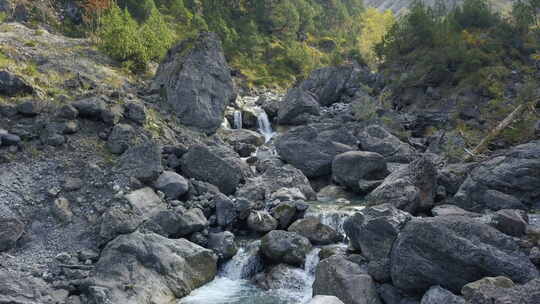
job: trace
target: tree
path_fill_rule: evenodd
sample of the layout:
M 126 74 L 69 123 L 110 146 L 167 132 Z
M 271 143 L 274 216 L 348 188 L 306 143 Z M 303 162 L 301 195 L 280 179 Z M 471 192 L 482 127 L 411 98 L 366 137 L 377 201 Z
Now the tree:
M 95 32 L 99 26 L 101 22 L 101 18 L 104 12 L 110 8 L 112 3 L 111 0 L 86 0 L 82 5 L 84 11 L 83 14 L 83 21 L 90 26 L 92 32 Z
M 396 21 L 392 11 L 388 10 L 384 12 L 380 12 L 374 8 L 369 8 L 360 15 L 362 28 L 360 35 L 358 46 L 363 59 L 373 68 L 375 67 L 378 62 L 374 49 L 375 45 L 379 44 L 383 38 Z

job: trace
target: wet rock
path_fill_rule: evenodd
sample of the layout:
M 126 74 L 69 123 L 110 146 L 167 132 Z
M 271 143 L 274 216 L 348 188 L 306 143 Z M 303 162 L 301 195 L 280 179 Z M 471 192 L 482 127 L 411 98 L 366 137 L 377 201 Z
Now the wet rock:
M 119 159 L 119 167 L 122 172 L 128 176 L 133 177 L 144 183 L 150 183 L 157 179 L 163 170 L 161 162 L 161 153 L 162 149 L 159 144 L 149 142 L 129 148 Z
M 332 295 L 337 297 L 346 304 L 381 304 L 375 285 L 374 280 L 357 264 L 348 260 L 342 256 L 336 255 L 321 261 L 317 267 L 315 277 L 315 281 L 313 284 L 313 295 Z
M 351 151 L 336 156 L 332 163 L 332 178 L 336 183 L 347 187 L 356 191 L 360 191 L 359 186 L 359 181 L 364 180 L 377 180 L 384 179 L 389 173 L 385 160 L 380 154 L 371 152 L 355 151 Z
M 393 172 L 385 179 L 383 183 L 370 193 L 369 198 L 369 204 L 373 205 L 387 202 L 391 202 L 397 208 L 413 214 L 417 212 L 429 210 L 433 207 L 436 188 L 437 188 L 436 179 L 437 170 L 431 161 L 427 157 L 422 157 L 403 167 Z
M 433 286 L 425 293 L 421 300 L 421 304 L 443 304 L 441 303 L 450 304 L 465 304 L 465 300 L 461 297 L 455 295 L 449 291 L 439 286 Z
M 326 296 L 320 295 L 313 297 L 314 298 L 307 303 L 309 304 L 344 304 L 343 302 L 336 297 L 334 296 Z
M 76 101 L 72 105 L 78 110 L 80 118 L 81 117 L 97 120 L 101 120 L 102 112 L 108 110 L 105 101 L 101 97 L 97 96 L 98 97 L 92 97 Z
M 279 230 L 273 230 L 266 234 L 261 240 L 261 250 L 265 257 L 276 263 L 285 263 L 294 266 L 303 266 L 307 255 L 310 251 L 312 247 L 308 239 L 296 233 Z
M 342 240 L 342 236 L 335 230 L 331 227 L 327 225 L 321 223 L 320 219 L 313 217 L 306 217 L 306 218 L 298 220 L 291 225 L 288 229 L 288 231 L 297 233 L 309 239 L 312 244 L 317 245 L 325 245 L 329 244 L 336 243 Z
M 455 215 L 462 216 L 466 216 L 474 218 L 474 217 L 478 217 L 482 216 L 481 214 L 467 211 L 457 206 L 453 205 L 445 204 L 446 205 L 441 205 L 434 207 L 431 211 L 434 216 L 450 216 Z
M 196 145 L 190 148 L 187 153 L 182 156 L 181 163 L 182 173 L 186 176 L 210 183 L 216 186 L 225 194 L 231 194 L 235 192 L 239 184 L 244 180 L 246 173 L 249 169 L 234 152 L 229 150 L 224 147 Z
M 538 270 L 520 250 L 518 244 L 512 238 L 485 224 L 472 220 L 467 217 L 453 216 L 428 218 L 415 218 L 408 222 L 398 236 L 392 248 L 391 259 L 391 272 L 392 280 L 395 286 L 406 291 L 415 292 L 422 292 L 435 285 L 439 285 L 454 292 L 459 292 L 465 284 L 480 279 L 485 276 L 505 275 L 518 282 L 525 282 L 538 276 Z
M 384 157 L 387 161 L 394 162 L 409 162 L 415 153 L 413 148 L 400 140 L 382 127 L 377 125 L 371 125 L 362 130 L 357 136 L 359 142 L 360 150 L 378 153 Z
M 213 33 L 201 33 L 197 38 L 184 41 L 171 49 L 162 62 L 156 74 L 155 87 L 161 90 L 164 94 L 168 103 L 183 124 L 195 127 L 200 130 L 209 133 L 214 133 L 221 125 L 226 107 L 236 96 L 229 68 L 225 59 L 219 37 Z
M 290 89 L 278 110 L 278 123 L 284 125 L 296 125 L 305 123 L 304 115 L 320 115 L 319 105 L 312 94 L 299 88 Z
M 188 192 L 189 188 L 189 183 L 185 178 L 178 174 L 172 171 L 164 171 L 157 180 L 155 185 L 157 189 L 161 191 L 165 194 L 168 199 L 173 200 L 181 197 Z
M 307 200 L 307 199 L 303 193 L 297 188 L 281 188 L 271 194 L 270 199 L 273 200 L 277 200 L 283 202 L 289 202 L 299 200 Z
M 265 211 L 252 211 L 248 217 L 247 224 L 250 230 L 261 233 L 265 233 L 277 229 L 278 225 L 278 221 L 273 217 L 271 216 L 269 212 Z
M 282 289 L 283 290 L 301 290 L 306 288 L 306 282 L 304 276 L 300 273 L 303 271 L 299 268 L 285 264 L 278 264 L 276 265 L 267 266 L 266 272 L 256 277 L 256 283 L 262 288 L 269 291 Z
M 3 95 L 12 97 L 24 95 L 33 94 L 35 89 L 25 80 L 21 77 L 10 72 L 6 70 L 0 70 L 0 95 Z
M 19 220 L 18 218 L 10 216 L 0 216 L 0 252 L 8 250 L 14 247 L 19 239 L 22 235 L 24 231 L 25 227 L 24 223 Z
M 295 205 L 291 203 L 282 203 L 275 207 L 271 209 L 271 214 L 278 222 L 278 228 L 283 230 L 287 229 L 295 218 L 297 213 L 297 209 Z
M 110 152 L 116 154 L 121 154 L 134 144 L 133 143 L 136 136 L 135 131 L 130 125 L 124 124 L 116 124 L 113 129 L 111 133 L 108 138 L 106 145 Z
M 525 210 L 534 204 L 540 197 L 540 157 L 540 141 L 533 141 L 513 148 L 502 156 L 498 156 L 480 163 L 477 167 L 473 169 L 454 197 L 454 203 L 463 208 L 470 211 L 480 212 L 487 208 L 496 211 L 502 209 L 520 209 Z
M 208 239 L 208 248 L 213 250 L 221 261 L 229 260 L 231 258 L 237 253 L 238 249 L 235 243 L 235 238 L 234 234 L 228 231 L 223 232 L 215 233 L 210 233 Z
M 339 125 L 321 124 L 313 125 L 297 127 L 283 134 L 277 138 L 276 143 L 277 152 L 284 161 L 299 169 L 308 177 L 316 177 L 330 175 L 332 168 L 332 162 L 335 156 L 353 150 L 356 143 L 356 139 L 347 128 Z
M 251 145 L 256 147 L 261 146 L 264 142 L 264 136 L 257 132 L 245 129 L 235 129 L 231 130 L 223 130 L 221 134 L 223 135 L 225 141 L 235 147 L 242 145 L 242 144 L 247 145 Z
M 101 301 L 97 303 L 144 303 L 150 302 L 158 304 L 170 303 L 189 294 L 192 290 L 199 287 L 213 279 L 217 271 L 217 260 L 212 251 L 203 248 L 184 239 L 171 240 L 152 233 L 146 234 L 135 232 L 130 234 L 117 237 L 104 248 L 97 263 L 93 286 L 105 289 L 101 294 L 104 298 L 98 297 L 92 292 L 88 295 L 90 299 Z

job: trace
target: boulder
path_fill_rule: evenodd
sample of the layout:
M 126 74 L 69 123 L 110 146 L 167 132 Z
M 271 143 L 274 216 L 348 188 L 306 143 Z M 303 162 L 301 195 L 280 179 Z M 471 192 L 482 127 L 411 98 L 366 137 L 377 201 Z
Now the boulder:
M 390 256 L 393 244 L 399 233 L 404 226 L 411 218 L 408 213 L 401 211 L 389 204 L 385 204 L 363 209 L 347 219 L 344 224 L 344 229 L 353 249 L 360 250 L 365 257 L 369 260 L 368 268 L 371 275 L 375 277 L 378 281 L 389 281 Z
M 128 201 L 130 205 L 134 207 L 140 215 L 148 216 L 156 212 L 166 208 L 166 206 L 160 198 L 154 191 L 151 187 L 146 187 L 131 192 L 125 195 L 126 200 Z
M 105 244 L 119 235 L 132 233 L 141 225 L 148 216 L 143 216 L 138 208 L 137 208 L 131 204 L 115 204 L 107 209 L 101 217 L 101 222 L 99 228 L 99 238 L 100 244 Z
M 465 299 L 459 296 L 454 295 L 453 293 L 439 286 L 433 286 L 426 292 L 422 298 L 421 303 L 422 304 L 465 304 Z
M 36 100 L 27 100 L 17 105 L 17 109 L 18 113 L 24 116 L 32 117 L 37 115 L 41 112 L 42 108 L 42 105 L 40 101 Z
M 238 249 L 235 243 L 235 238 L 234 234 L 228 231 L 223 231 L 225 232 L 211 233 L 209 234 L 208 243 L 208 248 L 213 250 L 221 261 L 229 260 L 231 258 L 237 253 Z
M 389 173 L 384 157 L 377 153 L 371 152 L 353 151 L 352 151 L 337 155 L 333 160 L 332 165 L 332 178 L 337 184 L 342 185 L 356 191 L 359 191 L 359 181 L 364 180 L 377 180 L 384 179 Z
M 224 147 L 214 146 L 194 145 L 181 157 L 181 167 L 182 173 L 186 176 L 210 183 L 216 186 L 225 194 L 230 194 L 234 193 L 239 185 L 245 178 L 249 169 L 245 163 L 243 163 L 236 153 Z
M 148 142 L 129 148 L 120 158 L 118 163 L 120 171 L 121 171 L 126 175 L 137 179 L 144 183 L 151 183 L 156 180 L 163 170 L 161 159 L 161 155 L 162 149 L 161 145 L 150 142 Z
M 515 147 L 503 155 L 492 158 L 482 162 L 473 169 L 454 197 L 454 203 L 463 208 L 470 211 L 480 212 L 486 209 L 497 211 L 503 209 L 520 209 L 524 210 L 529 208 L 540 199 L 540 157 L 540 140 L 523 144 Z
M 294 266 L 303 266 L 307 255 L 311 251 L 312 247 L 308 239 L 296 233 L 279 230 L 273 230 L 266 234 L 261 240 L 261 251 L 266 258 L 276 263 L 285 263 Z
M 215 200 L 216 212 L 216 216 L 218 225 L 222 227 L 226 227 L 232 224 L 236 220 L 237 215 L 235 207 L 234 202 L 227 197 L 223 195 L 219 195 Z
M 201 209 L 195 208 L 187 209 L 181 206 L 179 206 L 171 210 L 160 210 L 151 215 L 148 225 L 149 230 L 151 230 L 166 237 L 171 237 L 175 238 L 182 237 L 186 237 L 196 232 L 202 231 L 208 227 L 209 223 Z
M 144 303 L 167 304 L 187 295 L 193 290 L 212 280 L 217 272 L 217 259 L 211 250 L 205 249 L 184 239 L 168 239 L 153 233 L 145 234 L 136 232 L 120 236 L 109 243 L 103 250 L 95 268 L 94 287 L 98 287 L 101 292 L 97 293 L 95 288 L 89 288 L 88 297 L 99 303 Z
M 155 185 L 157 189 L 161 191 L 165 194 L 167 198 L 173 200 L 181 197 L 188 192 L 189 188 L 189 184 L 187 180 L 182 176 L 172 171 L 164 171 L 157 180 Z
M 0 219 L 0 252 L 8 250 L 14 247 L 19 239 L 22 235 L 24 231 L 25 227 L 24 223 L 19 220 L 18 218 L 10 216 L 2 216 Z
M 266 267 L 265 273 L 256 276 L 255 280 L 259 287 L 268 291 L 279 290 L 283 290 L 300 291 L 310 287 L 305 279 L 305 274 L 301 268 L 296 267 L 285 264 L 278 264 L 276 265 L 270 265 Z
M 526 212 L 519 210 L 503 209 L 496 212 L 492 215 L 490 224 L 497 229 L 502 232 L 508 235 L 516 237 L 521 237 L 525 235 L 527 230 L 528 222 L 528 218 Z
M 288 229 L 288 231 L 297 233 L 309 239 L 312 244 L 317 245 L 326 245 L 334 243 L 341 241 L 343 237 L 335 230 L 331 227 L 327 225 L 321 223 L 320 219 L 313 217 L 308 217 L 295 221 Z
M 306 176 L 299 170 L 290 165 L 280 166 L 269 165 L 262 175 L 247 180 L 246 184 L 237 191 L 237 196 L 252 200 L 253 201 L 264 201 L 271 198 L 273 194 L 282 189 L 293 185 L 309 200 L 316 200 L 316 194 Z
M 388 162 L 409 162 L 415 153 L 414 149 L 409 145 L 403 142 L 379 125 L 372 125 L 363 129 L 357 136 L 359 143 L 360 150 L 378 153 L 384 157 Z
M 124 108 L 121 104 L 116 104 L 101 111 L 101 120 L 107 124 L 110 125 L 115 125 L 119 123 L 124 117 Z
M 72 104 L 78 111 L 80 117 L 92 119 L 97 120 L 102 120 L 102 113 L 107 110 L 107 106 L 104 100 L 99 96 L 95 96 L 97 97 L 92 97 L 79 100 L 72 103 Z
M 286 162 L 301 170 L 306 176 L 311 178 L 330 175 L 332 170 L 332 162 L 335 156 L 342 153 L 354 150 L 356 145 L 356 139 L 345 126 L 329 124 L 319 124 L 297 127 L 279 136 L 276 141 L 276 146 L 279 156 Z
M 194 127 L 206 133 L 214 133 L 222 123 L 226 107 L 236 98 L 236 94 L 228 65 L 224 56 L 220 40 L 217 34 L 204 32 L 194 39 L 185 40 L 169 50 L 165 58 L 161 63 L 156 74 L 154 86 L 161 91 L 174 112 L 182 124 Z
M 457 206 L 448 204 L 443 204 L 445 205 L 434 206 L 436 207 L 432 208 L 431 213 L 435 216 L 448 216 L 455 215 L 473 217 L 478 217 L 482 216 L 481 214 L 467 211 Z
M 278 110 L 278 123 L 282 125 L 296 125 L 304 123 L 306 115 L 320 115 L 319 105 L 312 94 L 299 88 L 290 89 Z
M 277 229 L 278 225 L 278 221 L 273 217 L 271 216 L 269 212 L 265 211 L 251 211 L 247 219 L 247 224 L 249 229 L 256 232 L 265 233 Z
M 108 138 L 106 145 L 110 152 L 114 154 L 121 154 L 134 144 L 134 140 L 136 136 L 135 130 L 129 125 L 125 124 L 118 124 L 114 126 Z
M 313 284 L 313 295 L 329 295 L 338 297 L 344 304 L 382 304 L 377 292 L 374 280 L 357 264 L 348 260 L 344 256 L 336 255 L 323 260 L 318 264 L 315 275 L 315 280 Z
M 437 188 L 436 179 L 437 170 L 431 161 L 425 157 L 421 157 L 408 165 L 401 167 L 392 173 L 385 179 L 381 185 L 371 192 L 368 198 L 370 205 L 374 205 L 389 202 L 399 209 L 415 214 L 416 212 L 429 210 L 433 207 L 436 189 Z
M 42 279 L 25 273 L 20 273 L 11 269 L 2 267 L 0 270 L 0 303 L 26 304 L 43 303 L 65 303 L 67 291 L 63 297 L 62 294 L 55 291 Z
M 319 295 L 314 297 L 306 304 L 344 304 L 340 299 L 334 296 L 327 296 Z
M 515 287 L 514 282 L 508 278 L 503 276 L 499 276 L 497 277 L 486 277 L 476 281 L 467 284 L 462 288 L 461 292 L 466 299 L 470 300 L 474 299 L 483 301 L 487 300 L 490 296 L 490 292 L 494 289 L 509 289 Z
M 0 95 L 3 95 L 11 97 L 19 96 L 24 95 L 33 94 L 35 90 L 25 79 L 6 70 L 0 70 Z
M 505 303 L 533 304 L 540 303 L 540 279 L 534 279 L 523 285 L 513 285 L 512 281 L 508 280 L 505 282 L 504 278 L 486 278 L 477 282 L 471 283 L 467 289 L 463 288 L 462 292 L 468 303 L 475 304 L 493 304 Z M 485 282 L 486 279 L 492 281 L 491 283 Z M 471 284 L 476 286 L 470 286 Z
M 125 104 L 125 114 L 126 118 L 131 120 L 139 124 L 139 125 L 143 125 L 146 122 L 147 114 L 146 108 L 143 103 L 139 102 L 135 102 L 133 101 Z
M 286 230 L 294 220 L 297 214 L 297 207 L 292 203 L 288 202 L 286 203 L 282 203 L 271 209 L 271 214 L 278 222 L 278 228 L 282 230 Z
M 520 251 L 519 244 L 510 237 L 487 225 L 467 217 L 459 216 L 447 216 L 430 218 L 415 218 L 408 222 L 399 234 L 392 247 L 391 260 L 391 273 L 393 284 L 400 289 L 411 292 L 425 292 L 429 287 L 437 285 L 458 293 L 464 285 L 487 276 L 505 275 L 517 282 L 525 282 L 539 276 L 538 271 L 525 254 Z
M 252 145 L 257 147 L 263 145 L 265 140 L 263 135 L 254 131 L 246 129 L 233 129 L 229 130 L 224 130 L 220 132 L 224 140 L 232 146 L 236 147 L 243 144 Z

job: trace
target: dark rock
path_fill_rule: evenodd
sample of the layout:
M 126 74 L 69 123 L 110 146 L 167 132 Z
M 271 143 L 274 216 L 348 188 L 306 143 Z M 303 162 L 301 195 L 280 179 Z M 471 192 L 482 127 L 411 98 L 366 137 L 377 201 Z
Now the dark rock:
M 17 110 L 19 114 L 30 117 L 38 115 L 41 111 L 41 106 L 40 101 L 34 100 L 29 100 L 21 103 L 17 105 Z
M 278 222 L 278 228 L 283 230 L 287 229 L 295 218 L 297 211 L 296 206 L 292 203 L 282 203 L 275 207 L 271 209 L 271 214 Z
M 538 139 L 540 139 L 540 120 L 536 122 L 534 130 L 535 137 Z
M 468 177 L 454 197 L 454 202 L 459 206 L 470 211 L 480 212 L 486 209 L 494 210 L 507 209 L 520 209 L 524 210 L 533 205 L 540 197 L 540 157 L 540 141 L 533 141 L 526 144 L 520 145 L 513 148 L 503 155 L 492 158 L 481 163 L 471 171 Z
M 397 208 L 413 214 L 420 211 L 425 211 L 429 210 L 433 207 L 435 195 L 435 191 L 437 187 L 436 180 L 437 171 L 432 162 L 427 157 L 422 157 L 401 168 L 393 172 L 385 179 L 383 183 L 369 194 L 370 205 L 390 202 Z
M 251 212 L 253 208 L 254 204 L 250 201 L 244 198 L 239 197 L 241 198 L 237 198 L 234 202 L 234 207 L 236 216 L 241 220 L 246 220 Z M 217 205 L 216 203 L 216 207 L 217 209 Z
M 219 195 L 215 200 L 217 221 L 218 225 L 222 227 L 226 227 L 232 224 L 235 220 L 237 215 L 234 203 L 227 197 L 223 195 Z
M 470 212 L 463 209 L 454 205 L 450 205 L 446 204 L 445 205 L 441 205 L 434 207 L 431 211 L 434 216 L 449 216 L 456 215 L 461 216 L 476 217 L 480 217 L 481 215 L 482 214 Z
M 266 211 L 252 211 L 249 215 L 247 220 L 247 224 L 250 230 L 257 232 L 264 233 L 274 230 L 278 228 L 278 221 L 274 218 Z
M 525 282 L 539 276 L 538 271 L 525 255 L 519 251 L 519 245 L 512 238 L 485 224 L 472 220 L 468 217 L 448 216 L 429 218 L 415 218 L 407 223 L 394 243 L 392 250 L 391 259 L 392 266 L 391 270 L 392 280 L 395 286 L 406 291 L 415 292 L 423 292 L 432 286 L 439 285 L 454 292 L 459 292 L 464 285 L 486 276 L 505 275 L 518 282 Z
M 518 237 L 524 236 L 526 233 L 528 222 L 527 214 L 523 210 L 518 210 L 502 209 L 493 214 L 490 224 L 497 229 L 502 232 L 508 235 Z
M 218 258 L 222 261 L 228 260 L 234 256 L 238 250 L 235 243 L 235 235 L 228 231 L 223 232 L 215 233 L 210 233 L 208 240 L 208 248 L 213 250 L 217 254 Z
M 257 147 L 263 145 L 265 140 L 264 136 L 257 132 L 245 129 L 234 129 L 230 130 L 222 130 L 224 131 L 219 133 L 225 138 L 223 139 L 234 147 L 241 144 L 245 144 L 252 145 Z
M 16 146 L 20 144 L 21 142 L 21 138 L 18 136 L 13 134 L 5 133 L 0 133 L 1 142 L 3 146 Z
M 25 227 L 24 223 L 17 218 L 13 217 L 0 217 L 0 252 L 8 250 L 14 247 L 19 239 L 22 235 L 24 231 Z
M 383 180 L 376 180 L 372 181 L 366 180 L 359 180 L 358 183 L 357 189 L 358 193 L 363 194 L 368 194 L 378 187 L 383 183 Z
M 493 293 L 498 291 L 505 290 L 509 290 L 515 286 L 514 282 L 508 278 L 503 276 L 499 276 L 497 277 L 486 277 L 474 282 L 469 283 L 462 287 L 461 292 L 466 299 L 475 303 L 493 303 L 490 298 L 494 295 Z
M 261 240 L 261 250 L 265 257 L 274 262 L 278 263 L 282 262 L 294 266 L 303 266 L 307 255 L 311 250 L 312 247 L 308 239 L 296 233 L 279 230 L 273 230 L 266 234 Z
M 333 160 L 336 155 L 353 150 L 356 143 L 356 139 L 345 126 L 320 124 L 318 125 L 313 125 L 297 127 L 283 134 L 277 138 L 276 143 L 277 151 L 282 159 L 286 162 L 301 170 L 307 177 L 316 177 L 330 175 Z
M 143 222 L 145 218 L 137 208 L 129 204 L 118 204 L 110 207 L 101 217 L 101 221 L 99 229 L 99 235 L 101 243 L 104 244 L 122 234 L 128 234 L 135 231 Z
M 72 105 L 78 110 L 80 118 L 81 117 L 97 120 L 101 120 L 102 111 L 103 112 L 107 110 L 106 102 L 105 104 L 104 100 L 100 97 L 92 97 L 76 101 Z
M 244 180 L 246 173 L 249 169 L 234 152 L 228 150 L 224 147 L 196 145 L 190 148 L 187 153 L 182 156 L 181 163 L 182 173 L 186 176 L 210 183 L 216 186 L 225 194 L 231 194 L 235 192 L 239 184 Z
M 307 114 L 319 116 L 320 112 L 319 105 L 312 94 L 299 88 L 292 88 L 287 94 L 285 98 L 282 102 L 278 112 L 278 123 L 284 125 L 297 125 L 306 122 L 301 118 Z
M 151 215 L 150 220 L 153 225 L 149 225 L 153 231 L 166 237 L 185 237 L 190 235 L 193 233 L 202 231 L 207 228 L 209 224 L 202 210 L 198 208 L 187 209 L 181 206 L 179 206 L 171 210 L 163 210 L 155 212 Z
M 383 157 L 379 154 L 371 152 L 351 151 L 336 156 L 332 163 L 332 178 L 336 183 L 347 187 L 356 191 L 359 191 L 359 180 L 377 180 L 384 179 L 389 173 L 386 163 Z
M 173 200 L 183 196 L 188 192 L 189 188 L 189 184 L 187 180 L 183 177 L 175 172 L 169 171 L 164 171 L 157 180 L 155 185 L 157 189 L 161 191 L 165 194 L 167 198 Z
M 306 217 L 306 218 L 298 220 L 291 225 L 288 229 L 288 231 L 297 233 L 309 239 L 312 244 L 317 245 L 325 245 L 329 244 L 336 243 L 342 240 L 342 236 L 335 230 L 331 227 L 327 225 L 321 223 L 319 219 L 314 217 Z
M 409 162 L 415 153 L 413 148 L 400 140 L 382 127 L 377 125 L 371 125 L 362 130 L 357 137 L 359 142 L 360 150 L 378 153 L 382 155 L 387 161 L 396 162 Z
M 226 106 L 235 99 L 236 95 L 228 66 L 224 56 L 219 37 L 213 33 L 201 33 L 197 38 L 184 41 L 171 49 L 167 54 L 156 73 L 155 86 L 160 89 L 165 95 L 167 102 L 183 124 L 195 127 L 207 133 L 214 133 L 222 123 Z
M 112 106 L 107 108 L 101 111 L 101 120 L 110 125 L 115 125 L 117 124 L 123 119 L 124 115 L 124 107 L 120 105 L 114 105 Z
M 148 142 L 128 149 L 119 159 L 119 167 L 122 172 L 128 176 L 133 177 L 145 183 L 150 183 L 157 179 L 163 170 L 161 162 L 161 153 L 162 147 L 158 144 Z
M 114 126 L 108 138 L 106 145 L 110 152 L 114 154 L 121 154 L 134 144 L 134 140 L 136 136 L 135 131 L 130 125 L 124 124 L 118 124 Z
M 337 297 L 346 304 L 381 304 L 373 279 L 357 264 L 348 260 L 342 256 L 336 255 L 321 261 L 317 267 L 315 277 L 315 281 L 313 284 L 313 295 L 332 295 Z
M 0 303 L 26 304 L 41 303 L 64 303 L 67 297 L 67 292 L 63 294 L 53 289 L 43 280 L 29 275 L 25 273 L 21 273 L 8 268 L 1 267 L 0 270 Z
M 10 72 L 6 70 L 0 70 L 0 95 L 3 95 L 12 97 L 30 94 L 33 94 L 35 90 L 28 82 L 21 77 Z
M 141 125 L 143 125 L 146 121 L 147 115 L 146 108 L 143 103 L 137 102 L 129 102 L 125 104 L 125 114 L 126 118 L 131 120 Z
M 461 297 L 455 295 L 449 291 L 439 286 L 433 286 L 426 292 L 422 298 L 421 303 L 422 304 L 465 304 L 465 300 Z
M 58 111 L 58 117 L 60 118 L 67 119 L 72 120 L 70 119 L 75 119 L 78 117 L 78 113 L 79 114 L 77 109 L 71 105 L 67 104 L 69 105 L 63 105 Z
M 217 273 L 217 260 L 212 251 L 203 248 L 184 239 L 173 240 L 162 237 L 156 234 L 143 234 L 136 232 L 131 234 L 119 236 L 108 244 L 103 250 L 100 258 L 96 265 L 94 281 L 94 286 L 104 288 L 105 299 L 97 299 L 103 303 L 145 303 L 150 302 L 158 304 L 170 303 L 189 294 L 193 290 L 212 280 Z M 95 293 L 90 293 L 88 298 L 96 300 Z

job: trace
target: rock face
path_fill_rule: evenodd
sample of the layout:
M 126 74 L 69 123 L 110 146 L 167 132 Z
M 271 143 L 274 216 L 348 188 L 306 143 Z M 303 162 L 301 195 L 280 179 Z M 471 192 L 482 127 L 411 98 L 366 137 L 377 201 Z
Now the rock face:
M 103 303 L 146 303 L 167 304 L 190 293 L 194 289 L 199 287 L 213 279 L 217 270 L 217 257 L 210 251 L 183 239 L 174 240 L 165 238 L 155 234 L 144 234 L 135 232 L 131 234 L 119 236 L 105 247 L 96 266 L 95 286 L 100 288 L 89 288 L 89 297 Z M 105 299 L 99 299 L 101 295 L 95 291 L 105 288 Z
M 360 150 L 374 152 L 381 154 L 387 161 L 398 162 L 406 162 L 410 161 L 411 157 L 414 153 L 414 149 L 406 143 L 404 143 L 381 126 L 377 125 L 371 125 L 362 130 L 357 136 L 359 141 Z
M 214 33 L 201 33 L 196 39 L 183 41 L 169 51 L 160 66 L 156 74 L 155 85 L 165 96 L 168 103 L 183 124 L 194 127 L 206 133 L 214 133 L 222 123 L 226 106 L 237 97 L 236 96 L 229 68 L 225 59 L 219 37 Z
M 421 157 L 408 165 L 400 168 L 390 174 L 381 185 L 376 188 L 369 196 L 370 204 L 378 204 L 386 202 L 390 202 L 396 207 L 410 213 L 415 213 L 419 211 L 432 209 L 434 202 L 435 192 L 437 187 L 436 180 L 437 172 L 435 167 L 431 161 L 425 157 Z
M 0 95 L 13 96 L 31 94 L 34 92 L 34 88 L 30 85 L 22 78 L 8 71 L 4 70 L 0 70 Z
M 278 137 L 276 144 L 277 151 L 282 159 L 286 162 L 301 170 L 307 177 L 317 177 L 329 175 L 331 174 L 332 161 L 336 155 L 353 150 L 356 145 L 356 138 L 344 127 L 338 125 L 326 124 L 313 125 L 297 127 Z
M 306 218 L 298 220 L 291 225 L 288 229 L 288 231 L 297 233 L 309 239 L 312 244 L 319 245 L 326 245 L 338 242 L 343 238 L 336 230 L 329 226 L 321 223 L 319 219 L 314 217 L 306 217 Z
M 216 185 L 224 194 L 231 194 L 235 192 L 240 182 L 244 180 L 246 173 L 249 169 L 234 152 L 229 150 L 224 147 L 196 145 L 190 148 L 187 153 L 182 156 L 181 163 L 181 168 L 184 175 L 193 178 Z
M 409 221 L 398 236 L 392 248 L 391 261 L 391 274 L 394 285 L 406 291 L 415 292 L 422 292 L 435 285 L 439 285 L 454 292 L 459 292 L 464 285 L 486 276 L 504 275 L 518 282 L 525 282 L 538 276 L 538 270 L 520 250 L 518 244 L 511 238 L 489 226 L 466 217 L 454 216 L 447 217 L 419 218 Z
M 497 210 L 504 209 L 527 209 L 540 199 L 540 157 L 540 141 L 537 140 L 515 147 L 503 156 L 499 156 L 483 162 L 471 172 L 454 197 L 455 203 L 461 207 L 470 211 L 481 211 L 485 209 Z
M 295 125 L 305 123 L 304 115 L 320 115 L 319 105 L 312 94 L 299 88 L 293 88 L 288 93 L 282 102 L 278 112 L 278 123 L 285 125 Z
M 382 304 L 378 296 L 374 280 L 357 264 L 348 260 L 344 256 L 336 255 L 321 261 L 317 267 L 315 277 L 315 281 L 313 284 L 313 295 L 329 295 L 337 297 L 346 304 Z
M 281 262 L 295 266 L 303 266 L 307 254 L 308 254 L 312 247 L 308 239 L 296 233 L 278 230 L 273 230 L 265 235 L 261 240 L 261 250 L 265 257 L 274 262 L 279 263 Z
M 449 304 L 465 304 L 465 300 L 461 297 L 455 295 L 449 291 L 439 286 L 432 286 L 424 295 L 421 300 L 421 304 L 438 304 L 442 303 Z
M 354 151 L 353 151 L 340 154 L 335 157 L 332 163 L 332 175 L 333 179 L 336 183 L 347 187 L 356 191 L 359 191 L 359 180 L 379 180 L 385 178 L 389 173 L 384 157 L 377 153 L 372 152 Z

